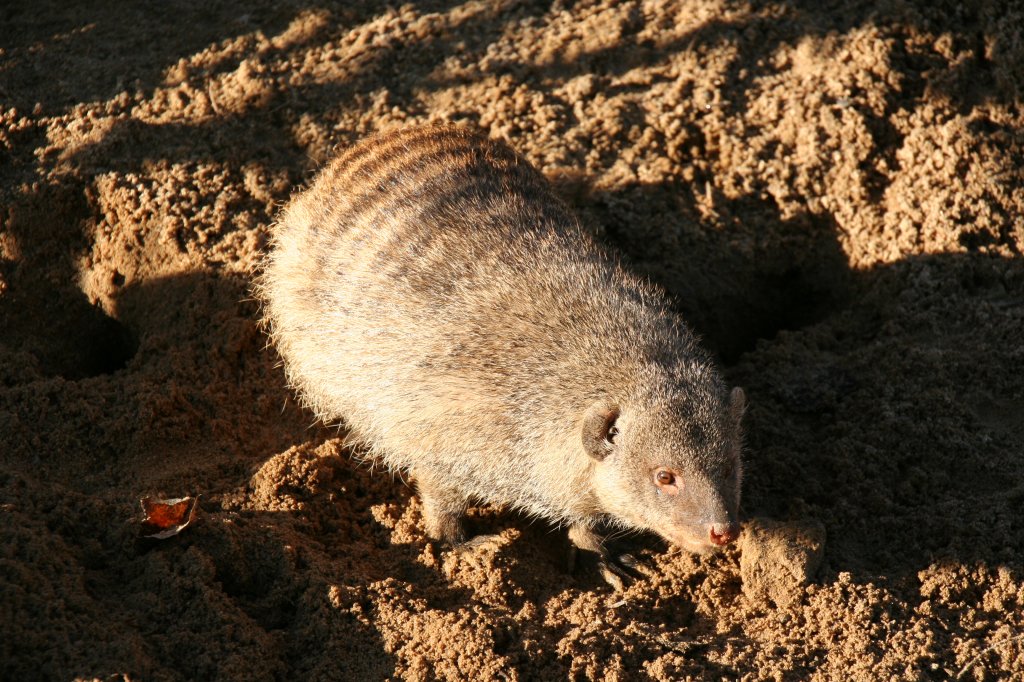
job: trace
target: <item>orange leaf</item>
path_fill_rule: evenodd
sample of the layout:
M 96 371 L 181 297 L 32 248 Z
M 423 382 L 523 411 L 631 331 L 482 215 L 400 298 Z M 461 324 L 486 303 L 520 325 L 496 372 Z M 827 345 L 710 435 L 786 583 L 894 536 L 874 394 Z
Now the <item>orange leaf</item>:
M 198 497 L 187 497 L 168 499 L 155 499 L 147 496 L 140 500 L 144 516 L 140 533 L 143 538 L 162 539 L 173 537 L 179 533 L 192 522 L 196 515 Z

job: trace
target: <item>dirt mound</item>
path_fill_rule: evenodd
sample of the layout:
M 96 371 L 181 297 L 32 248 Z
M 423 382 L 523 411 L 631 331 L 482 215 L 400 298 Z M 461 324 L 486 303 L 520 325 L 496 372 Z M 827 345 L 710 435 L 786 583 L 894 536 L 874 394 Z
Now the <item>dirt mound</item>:
M 0 12 L 0 631 L 0 677 L 14 679 L 834 679 L 1008 679 L 1024 677 L 1024 200 L 1024 12 L 1014 2 L 596 2 L 336 3 L 63 3 L 9 2 Z M 354 458 L 337 430 L 315 426 L 295 404 L 259 329 L 247 286 L 277 208 L 333 151 L 379 128 L 436 118 L 470 122 L 509 142 L 549 175 L 598 236 L 669 293 L 749 395 L 745 509 L 753 538 L 716 557 L 688 557 L 645 537 L 631 541 L 647 575 L 622 593 L 610 593 L 594 571 L 565 572 L 565 533 L 494 509 L 474 509 L 472 523 L 500 539 L 462 558 L 425 540 L 418 501 L 404 482 Z M 180 536 L 156 545 L 137 540 L 139 497 L 200 495 L 201 517 Z

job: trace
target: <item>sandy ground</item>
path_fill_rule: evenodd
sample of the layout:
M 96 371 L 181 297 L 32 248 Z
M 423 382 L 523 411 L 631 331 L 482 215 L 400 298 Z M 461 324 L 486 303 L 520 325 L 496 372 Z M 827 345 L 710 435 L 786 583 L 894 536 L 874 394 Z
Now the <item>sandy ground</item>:
M 0 677 L 9 680 L 393 679 L 1024 680 L 1024 8 L 1018 3 L 731 1 L 345 3 L 329 6 L 293 0 L 74 3 L 14 0 L 0 10 Z M 749 398 L 744 542 L 715 557 L 685 556 L 649 537 L 634 540 L 648 575 L 615 594 L 591 570 L 565 571 L 565 533 L 489 507 L 473 511 L 477 527 L 502 539 L 461 557 L 424 539 L 417 498 L 406 484 L 353 459 L 338 431 L 316 426 L 296 405 L 259 330 L 247 287 L 277 208 L 334 150 L 384 126 L 434 119 L 470 122 L 507 141 L 548 174 L 591 226 L 635 268 L 667 289 Z M 158 544 L 137 541 L 140 496 L 200 494 L 201 518 L 178 537 Z

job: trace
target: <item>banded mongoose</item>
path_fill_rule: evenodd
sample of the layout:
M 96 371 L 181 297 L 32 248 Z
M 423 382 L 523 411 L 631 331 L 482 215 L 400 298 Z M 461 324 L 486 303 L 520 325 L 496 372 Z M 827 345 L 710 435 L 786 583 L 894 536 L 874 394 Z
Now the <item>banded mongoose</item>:
M 606 556 L 600 529 L 647 529 L 688 550 L 703 553 L 736 539 L 741 482 L 741 419 L 745 401 L 742 389 L 728 390 L 713 362 L 660 291 L 629 272 L 590 236 L 541 174 L 506 145 L 465 127 L 426 124 L 374 135 L 339 155 L 283 210 L 257 285 L 270 335 L 282 357 L 289 382 L 321 420 L 344 423 L 375 458 L 414 477 L 429 537 L 457 544 L 466 540 L 462 516 L 473 501 L 506 505 L 566 527 L 576 546 Z

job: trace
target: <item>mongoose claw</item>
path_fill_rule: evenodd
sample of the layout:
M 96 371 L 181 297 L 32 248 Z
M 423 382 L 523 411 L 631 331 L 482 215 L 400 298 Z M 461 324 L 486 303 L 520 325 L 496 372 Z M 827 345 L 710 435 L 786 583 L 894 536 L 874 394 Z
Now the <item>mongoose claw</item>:
M 624 553 L 619 555 L 617 560 L 619 564 L 630 570 L 637 571 L 640 563 L 632 554 Z
M 611 554 L 602 537 L 592 529 L 582 525 L 575 525 L 569 529 L 569 538 L 571 542 L 569 556 L 569 571 L 573 572 L 581 555 L 592 560 L 596 559 L 598 571 L 606 582 L 616 591 L 621 591 L 639 577 L 642 572 L 639 568 L 640 564 L 632 554 Z
M 495 549 L 499 548 L 503 545 L 501 535 L 499 534 L 487 534 L 485 535 L 478 535 L 459 543 L 453 545 L 453 549 L 460 555 L 464 555 L 475 551 L 480 548 L 486 548 Z
M 614 591 L 619 592 L 624 591 L 627 585 L 633 583 L 633 578 L 619 568 L 615 566 L 614 562 L 607 562 L 602 560 L 598 565 L 599 571 L 605 582 L 612 587 Z
M 624 591 L 626 587 L 632 584 L 636 579 L 635 575 L 628 570 L 615 559 L 608 557 L 600 560 L 598 565 L 599 571 L 603 579 L 617 592 Z
M 620 591 L 645 575 L 641 567 L 642 563 L 631 554 L 625 553 L 616 556 L 606 555 L 599 560 L 599 570 L 603 579 L 617 591 Z
M 613 556 L 606 552 L 597 552 L 571 547 L 569 555 L 569 572 L 575 572 L 578 562 L 585 563 L 591 566 L 596 564 L 597 570 L 604 581 L 616 591 L 622 591 L 643 575 L 639 568 L 640 564 L 632 555 L 628 554 Z

